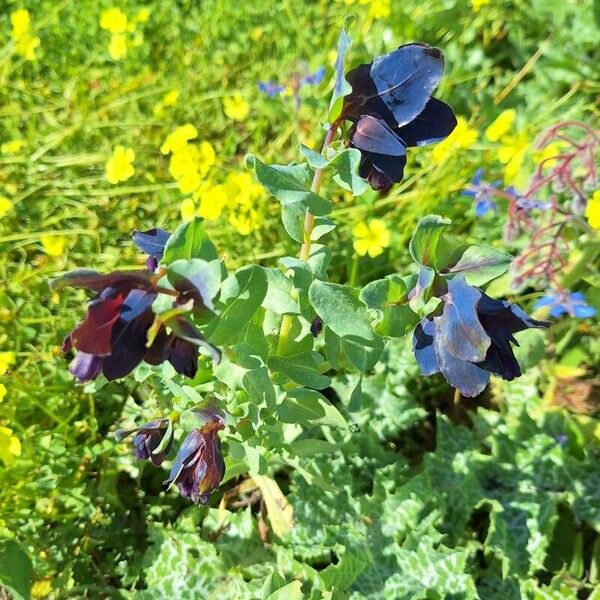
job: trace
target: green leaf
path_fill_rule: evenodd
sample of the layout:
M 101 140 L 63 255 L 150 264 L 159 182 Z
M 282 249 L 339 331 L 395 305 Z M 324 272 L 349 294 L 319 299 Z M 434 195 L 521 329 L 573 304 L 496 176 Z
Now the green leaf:
M 311 190 L 308 181 L 309 169 L 307 165 L 267 165 L 253 155 L 248 155 L 246 159 L 248 164 L 252 165 L 259 181 L 281 204 L 283 209 L 283 220 L 286 230 L 295 241 L 302 241 L 301 233 L 303 229 L 302 225 L 305 212 L 309 211 L 316 216 L 324 216 L 328 214 L 332 207 L 331 201 L 327 200 Z
M 166 242 L 161 265 L 168 265 L 176 260 L 197 258 L 209 261 L 213 260 L 217 258 L 217 254 L 214 246 L 208 237 L 201 218 L 196 217 L 192 220 L 179 226 Z
M 208 327 L 207 334 L 211 342 L 217 345 L 228 344 L 240 334 L 245 325 L 247 325 L 260 306 L 267 292 L 267 279 L 265 271 L 261 266 L 251 265 L 241 268 L 223 282 L 217 308 L 220 312 L 218 318 L 211 322 Z
M 293 281 L 282 273 L 279 269 L 267 268 L 266 271 L 268 287 L 267 293 L 261 305 L 277 314 L 292 314 L 296 315 L 300 314 L 300 309 L 297 301 L 292 297 L 293 289 Z
M 464 274 L 465 280 L 469 285 L 478 286 L 483 285 L 505 273 L 510 265 L 513 258 L 511 255 L 491 247 L 477 244 L 468 247 L 464 252 L 457 263 L 449 269 L 449 273 Z
M 310 166 L 316 169 L 324 169 L 331 168 L 334 172 L 333 179 L 339 186 L 346 190 L 351 192 L 354 196 L 358 196 L 365 192 L 369 187 L 369 183 L 358 175 L 361 158 L 360 150 L 353 148 L 345 148 L 335 154 L 329 159 L 309 148 L 301 144 L 300 149 L 307 159 Z
M 299 384 L 316 389 L 325 389 L 330 383 L 330 378 L 320 373 L 318 369 L 324 361 L 323 357 L 317 352 L 313 351 L 307 351 L 295 355 L 282 357 L 278 356 L 271 356 L 268 360 L 268 365 L 271 370 L 277 371 L 283 373 L 293 381 Z
M 28 555 L 15 540 L 10 539 L 0 540 L 0 584 L 8 590 L 16 600 L 29 600 L 30 594 L 32 584 L 33 570 L 32 564 Z
M 211 310 L 213 307 L 213 300 L 217 295 L 221 283 L 222 267 L 221 261 L 215 260 L 208 262 L 202 259 L 193 258 L 191 259 L 179 259 L 170 263 L 167 268 L 167 277 L 170 283 L 178 290 L 188 290 L 194 292 L 199 292 L 205 306 Z
M 295 580 L 280 588 L 275 591 L 268 596 L 267 600 L 303 600 L 304 596 L 302 592 L 301 585 L 301 581 Z
M 369 308 L 377 310 L 381 317 L 374 330 L 380 335 L 394 337 L 401 337 L 418 322 L 419 316 L 408 306 L 408 297 L 406 285 L 402 278 L 397 275 L 391 275 L 383 279 L 374 281 L 366 285 L 360 292 L 360 298 Z
M 316 390 L 304 388 L 297 388 L 288 392 L 282 401 L 277 407 L 276 411 L 279 419 L 285 423 L 294 423 L 313 426 L 320 425 L 327 425 L 343 429 L 348 429 L 348 424 L 343 416 L 329 401 L 325 396 Z
M 353 15 L 346 17 L 338 39 L 337 52 L 337 58 L 334 66 L 335 72 L 335 80 L 329 110 L 329 118 L 332 122 L 339 118 L 342 110 L 343 102 L 343 97 L 349 94 L 352 90 L 350 84 L 346 81 L 344 71 L 345 56 L 352 43 L 352 38 L 348 35 L 347 30 L 351 25 L 354 19 Z
M 436 267 L 436 247 L 441 234 L 444 228 L 450 225 L 451 221 L 438 215 L 433 215 L 424 216 L 418 223 L 415 231 L 409 243 L 409 250 L 411 255 L 416 262 L 425 266 Z
M 309 290 L 309 298 L 313 307 L 324 323 L 328 327 L 338 336 L 342 338 L 342 350 L 353 364 L 361 370 L 365 371 L 373 368 L 380 356 L 384 346 L 383 341 L 372 329 L 367 308 L 359 299 L 359 291 L 352 287 L 315 280 Z

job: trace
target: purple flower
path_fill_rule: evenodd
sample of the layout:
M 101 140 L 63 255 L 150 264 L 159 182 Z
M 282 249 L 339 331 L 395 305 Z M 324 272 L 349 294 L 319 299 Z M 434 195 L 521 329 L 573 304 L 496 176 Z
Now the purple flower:
M 160 228 L 153 228 L 146 231 L 134 231 L 132 235 L 133 241 L 140 250 L 148 255 L 147 262 L 147 269 L 154 272 L 163 256 L 164 248 L 171 234 Z
M 462 194 L 464 195 L 473 197 L 475 205 L 475 215 L 479 218 L 483 216 L 488 212 L 497 210 L 497 205 L 493 197 L 493 191 L 498 188 L 498 184 L 488 184 L 482 181 L 483 173 L 483 169 L 479 168 L 476 172 L 471 183 L 469 188 L 463 190 Z
M 319 85 L 323 80 L 326 73 L 325 67 L 321 67 L 316 71 L 312 74 L 305 76 L 301 79 L 301 85 Z
M 550 307 L 550 314 L 553 318 L 557 318 L 565 314 L 568 314 L 576 318 L 589 318 L 596 315 L 596 309 L 587 303 L 583 292 L 566 292 L 562 293 L 557 291 L 546 295 L 536 301 L 534 305 L 534 309 L 538 309 L 544 307 Z
M 171 449 L 173 442 L 173 429 L 171 420 L 165 418 L 152 421 L 132 430 L 126 430 L 118 429 L 115 435 L 118 441 L 122 441 L 126 437 L 134 433 L 136 434 L 133 441 L 135 455 L 138 460 L 149 460 L 156 466 L 160 466 Z
M 258 89 L 269 97 L 272 98 L 280 94 L 285 90 L 285 86 L 277 83 L 273 81 L 269 81 L 267 82 L 260 82 L 258 85 Z
M 443 55 L 439 49 L 423 44 L 414 43 L 401 46 L 391 53 L 377 57 L 370 63 L 361 65 L 347 73 L 346 78 L 352 87 L 352 92 L 345 97 L 341 117 L 354 123 L 349 132 L 349 145 L 360 150 L 362 159 L 359 174 L 368 180 L 374 190 L 386 191 L 402 179 L 406 158 L 406 148 L 434 143 L 446 138 L 456 127 L 457 122 L 451 107 L 430 95 L 441 79 L 444 67 Z
M 189 433 L 180 448 L 168 478 L 164 483 L 169 485 L 176 483 L 181 495 L 190 498 L 195 504 L 206 504 L 212 492 L 217 489 L 225 473 L 225 469 L 218 432 L 224 428 L 224 422 L 220 417 L 216 417 L 200 428 L 196 429 Z
M 424 318 L 415 329 L 413 339 L 413 350 L 424 376 L 441 372 L 449 383 L 466 396 L 472 397 L 481 393 L 488 383 L 491 374 L 495 374 L 510 381 L 522 374 L 510 343 L 518 345 L 514 337 L 514 333 L 533 327 L 544 327 L 545 323 L 531 319 L 517 306 L 504 301 L 494 300 L 478 289 L 467 284 L 461 275 L 448 281 L 448 291 L 442 298 L 442 310 L 433 316 Z
M 144 360 L 150 364 L 157 364 L 169 360 L 179 373 L 193 378 L 197 369 L 198 347 L 205 347 L 217 362 L 220 357 L 218 350 L 208 343 L 184 316 L 176 316 L 167 323 L 173 331 L 168 335 L 163 323 L 154 337 L 151 347 L 147 347 L 148 333 L 155 320 L 152 305 L 160 290 L 156 285 L 161 276 L 153 272 L 162 256 L 169 234 L 162 229 L 153 229 L 146 232 L 133 232 L 134 241 L 149 257 L 153 264 L 147 270 L 133 271 L 120 271 L 104 274 L 89 270 L 72 271 L 54 280 L 51 285 L 58 289 L 67 286 L 86 288 L 98 293 L 89 304 L 86 318 L 68 334 L 63 346 L 64 354 L 74 349 L 79 351 L 68 368 L 79 382 L 93 380 L 102 373 L 109 381 L 120 378 L 128 374 Z M 213 307 L 205 272 L 192 273 L 185 277 L 175 270 L 167 274 L 173 289 L 173 307 L 192 301 L 196 313 Z

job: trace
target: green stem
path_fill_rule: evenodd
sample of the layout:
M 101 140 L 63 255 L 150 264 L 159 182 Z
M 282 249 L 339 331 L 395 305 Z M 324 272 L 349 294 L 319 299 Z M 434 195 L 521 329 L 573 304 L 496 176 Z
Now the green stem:
M 352 259 L 350 274 L 349 281 L 349 286 L 354 286 L 356 282 L 358 272 L 359 260 L 358 254 L 354 253 Z
M 307 262 L 310 256 L 311 244 L 311 235 L 313 231 L 315 223 L 315 217 L 307 210 L 305 214 L 304 225 L 303 243 L 299 255 L 300 260 Z M 277 355 L 283 355 L 288 341 L 292 326 L 293 318 L 291 314 L 284 314 L 281 323 L 277 348 Z M 322 147 L 321 154 L 325 151 L 334 139 L 339 123 L 336 121 L 330 125 Z M 311 186 L 311 192 L 318 193 L 322 183 L 324 172 L 323 168 L 316 168 Z

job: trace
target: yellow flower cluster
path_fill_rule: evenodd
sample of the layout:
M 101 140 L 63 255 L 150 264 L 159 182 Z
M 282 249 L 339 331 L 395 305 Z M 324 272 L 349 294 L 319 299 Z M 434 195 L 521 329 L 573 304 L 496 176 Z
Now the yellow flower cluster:
M 33 35 L 31 29 L 31 25 L 29 12 L 25 9 L 19 9 L 10 14 L 10 18 L 12 27 L 11 36 L 14 42 L 16 54 L 32 62 L 35 58 L 35 52 L 40 44 L 40 40 L 38 36 Z
M 125 147 L 121 145 L 117 145 L 112 154 L 105 163 L 105 171 L 107 180 L 112 184 L 116 184 L 120 182 L 125 181 L 133 175 L 135 171 L 132 163 L 135 159 L 135 154 L 133 149 Z
M 262 186 L 255 181 L 249 173 L 243 172 L 234 172 L 228 174 L 223 183 L 219 184 L 212 184 L 207 181 L 203 182 L 193 196 L 184 200 L 181 206 L 181 215 L 183 220 L 190 220 L 195 216 L 199 216 L 209 221 L 218 219 L 225 211 L 229 222 L 240 235 L 247 235 L 261 227 L 263 221 L 258 202 L 264 193 Z
M 0 196 L 0 219 L 10 213 L 13 209 L 13 205 L 12 201 L 8 198 L 4 196 Z
M 488 127 L 485 132 L 486 138 L 491 142 L 501 142 L 497 150 L 497 157 L 499 161 L 505 164 L 504 183 L 515 185 L 519 183 L 519 176 L 529 148 L 530 142 L 528 136 L 524 133 L 511 133 L 516 119 L 516 111 L 513 109 L 507 109 L 502 112 Z
M 198 144 L 191 144 L 190 141 L 198 137 L 198 131 L 192 124 L 187 123 L 182 126 L 176 128 L 165 140 L 160 149 L 163 155 L 171 154 L 169 166 L 169 172 L 177 182 L 180 190 L 183 194 L 194 194 L 198 192 L 205 176 L 216 161 L 216 156 L 213 146 L 207 141 L 202 141 Z
M 478 133 L 477 129 L 470 127 L 465 118 L 459 116 L 457 119 L 457 125 L 451 134 L 446 138 L 434 146 L 432 152 L 432 159 L 434 163 L 441 164 L 446 161 L 449 156 L 457 149 L 467 149 L 473 146 L 476 142 L 478 137 Z
M 596 190 L 593 194 L 591 199 L 589 199 L 588 203 L 586 208 L 585 215 L 591 227 L 595 229 L 600 229 L 600 190 Z
M 382 254 L 385 248 L 389 247 L 391 239 L 391 234 L 384 221 L 379 219 L 373 219 L 368 222 L 362 221 L 353 227 L 352 232 L 356 239 L 353 244 L 353 248 L 358 255 L 363 256 L 368 254 L 372 259 Z
M 18 154 L 25 144 L 25 141 L 22 139 L 14 139 L 3 143 L 0 146 L 0 153 L 7 155 L 11 155 Z
M 5 375 L 9 369 L 16 361 L 16 357 L 14 351 L 0 351 L 0 376 Z
M 111 39 L 108 48 L 109 55 L 114 60 L 121 60 L 127 55 L 129 43 L 136 47 L 143 43 L 143 34 L 139 32 L 136 33 L 137 25 L 143 23 L 147 22 L 150 16 L 150 10 L 147 8 L 140 9 L 130 21 L 127 16 L 120 8 L 113 7 L 105 10 L 101 13 L 100 20 L 100 27 L 111 33 Z M 132 34 L 130 42 L 127 34 Z

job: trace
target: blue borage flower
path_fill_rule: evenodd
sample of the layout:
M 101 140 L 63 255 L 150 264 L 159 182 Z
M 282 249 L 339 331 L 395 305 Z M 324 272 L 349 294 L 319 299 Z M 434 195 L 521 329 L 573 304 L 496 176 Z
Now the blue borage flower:
M 488 383 L 492 373 L 510 381 L 522 374 L 510 343 L 518 345 L 513 334 L 534 327 L 544 327 L 545 323 L 532 319 L 520 308 L 505 301 L 494 300 L 478 289 L 467 284 L 461 275 L 449 280 L 447 293 L 443 295 L 441 312 L 423 319 L 415 329 L 413 337 L 413 349 L 423 375 L 429 375 L 441 372 L 450 384 L 466 396 L 472 397 L 481 393 Z
M 347 73 L 346 78 L 353 90 L 345 98 L 340 118 L 348 120 L 352 123 L 348 136 L 349 145 L 361 151 L 360 175 L 368 180 L 373 189 L 386 192 L 395 183 L 401 181 L 406 163 L 406 148 L 435 143 L 447 137 L 456 127 L 457 122 L 451 107 L 431 95 L 441 79 L 444 68 L 443 53 L 438 49 L 421 43 L 411 43 L 400 47 L 391 53 L 377 57 L 370 63 L 360 65 Z
M 224 429 L 225 425 L 222 416 L 213 413 L 213 418 L 201 427 L 192 431 L 188 434 L 180 448 L 168 478 L 164 483 L 169 485 L 176 484 L 181 495 L 190 498 L 195 504 L 206 504 L 212 492 L 217 489 L 225 473 L 225 468 L 218 431 Z
M 273 81 L 259 82 L 258 89 L 269 97 L 272 98 L 282 94 L 289 86 L 293 91 L 294 95 L 297 95 L 302 87 L 306 85 L 318 85 L 323 81 L 326 71 L 326 70 L 323 66 L 313 73 L 303 76 L 297 74 L 292 76 L 288 81 L 282 84 Z
M 497 210 L 497 205 L 493 197 L 493 190 L 497 189 L 499 184 L 488 184 L 482 181 L 483 175 L 483 169 L 479 168 L 476 172 L 472 180 L 469 188 L 463 190 L 462 195 L 473 197 L 475 205 L 475 213 L 478 218 L 483 216 L 488 212 Z
M 596 315 L 596 309 L 588 304 L 583 292 L 560 292 L 556 291 L 547 294 L 535 302 L 534 309 L 549 307 L 551 317 L 557 318 L 563 315 L 568 314 L 576 318 L 589 318 Z
M 135 455 L 138 460 L 149 460 L 156 466 L 160 466 L 171 449 L 173 444 L 173 427 L 171 422 L 167 417 L 149 422 L 137 428 L 127 430 L 119 429 L 115 434 L 117 441 L 121 441 L 130 435 L 135 433 L 133 443 Z
M 143 360 L 150 364 L 157 364 L 168 360 L 179 373 L 193 378 L 197 370 L 198 351 L 199 345 L 204 345 L 218 362 L 220 356 L 217 349 L 207 343 L 189 322 L 182 316 L 176 317 L 178 329 L 187 333 L 182 337 L 172 331 L 168 334 L 163 324 L 148 348 L 148 332 L 156 317 L 151 307 L 159 292 L 158 283 L 161 274 L 154 274 L 169 236 L 168 232 L 160 229 L 153 229 L 148 231 L 134 233 L 134 242 L 149 255 L 147 271 L 119 271 L 107 274 L 103 274 L 90 270 L 80 270 L 68 273 L 52 282 L 54 288 L 61 288 L 67 286 L 85 288 L 96 292 L 97 296 L 90 302 L 85 319 L 70 332 L 63 345 L 63 352 L 67 353 L 73 349 L 78 351 L 68 368 L 79 382 L 93 380 L 102 373 L 109 381 L 128 375 Z M 198 289 L 190 290 L 191 281 L 174 281 L 174 303 L 192 300 L 195 308 L 201 310 L 212 305 L 202 297 L 202 282 L 194 282 Z M 198 343 L 192 343 L 189 339 L 195 339 Z

